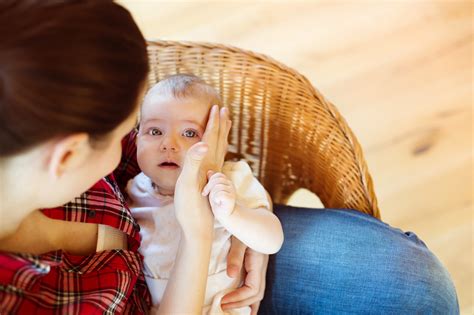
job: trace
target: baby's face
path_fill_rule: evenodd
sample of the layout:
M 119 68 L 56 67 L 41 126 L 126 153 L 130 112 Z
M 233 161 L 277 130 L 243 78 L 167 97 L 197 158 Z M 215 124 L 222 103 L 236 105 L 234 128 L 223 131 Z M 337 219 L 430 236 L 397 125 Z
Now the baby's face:
M 141 169 L 158 187 L 160 192 L 172 195 L 178 177 L 182 169 L 185 154 L 190 147 L 201 140 L 207 123 L 210 105 L 200 99 L 194 98 L 177 99 L 172 96 L 155 95 L 147 98 L 142 107 L 142 113 L 139 132 L 137 138 L 137 160 Z

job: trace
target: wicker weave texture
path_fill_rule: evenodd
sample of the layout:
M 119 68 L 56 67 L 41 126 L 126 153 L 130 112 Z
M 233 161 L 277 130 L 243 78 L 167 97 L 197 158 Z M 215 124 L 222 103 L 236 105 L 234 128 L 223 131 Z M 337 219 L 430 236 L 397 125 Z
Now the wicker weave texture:
M 249 163 L 255 174 L 269 192 L 275 203 L 285 203 L 293 192 L 299 188 L 305 188 L 315 193 L 326 207 L 355 209 L 376 217 L 380 217 L 371 177 L 369 173 L 358 141 L 337 109 L 320 94 L 304 76 L 267 56 L 225 45 L 195 42 L 148 41 L 150 64 L 149 84 L 154 84 L 167 75 L 179 73 L 191 73 L 199 76 L 219 91 L 224 105 L 229 108 L 233 124 L 229 139 L 229 158 L 244 159 Z

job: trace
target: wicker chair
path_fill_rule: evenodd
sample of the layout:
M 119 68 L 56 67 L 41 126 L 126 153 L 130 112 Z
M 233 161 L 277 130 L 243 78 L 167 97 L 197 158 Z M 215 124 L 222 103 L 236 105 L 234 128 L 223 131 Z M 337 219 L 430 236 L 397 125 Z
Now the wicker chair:
M 148 41 L 150 65 L 149 83 L 154 84 L 165 76 L 178 73 L 192 73 L 201 77 L 218 90 L 224 103 L 229 109 L 233 124 L 229 140 L 229 155 L 234 158 L 245 159 L 250 165 L 256 175 L 272 197 L 275 203 L 285 203 L 291 194 L 299 188 L 305 188 L 315 193 L 327 208 L 349 208 L 358 210 L 376 217 L 380 217 L 371 177 L 369 173 L 358 141 L 333 104 L 324 98 L 303 75 L 266 56 L 236 48 L 218 44 L 191 42 L 157 41 Z

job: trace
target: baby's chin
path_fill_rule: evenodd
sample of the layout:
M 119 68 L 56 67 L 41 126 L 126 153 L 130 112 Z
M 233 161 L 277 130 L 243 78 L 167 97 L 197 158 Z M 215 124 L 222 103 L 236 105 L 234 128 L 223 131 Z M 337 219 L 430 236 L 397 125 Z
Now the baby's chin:
M 154 189 L 159 193 L 163 195 L 174 195 L 175 185 L 176 187 L 176 181 L 166 180 L 161 179 L 163 178 L 154 178 L 149 176 L 152 181 Z

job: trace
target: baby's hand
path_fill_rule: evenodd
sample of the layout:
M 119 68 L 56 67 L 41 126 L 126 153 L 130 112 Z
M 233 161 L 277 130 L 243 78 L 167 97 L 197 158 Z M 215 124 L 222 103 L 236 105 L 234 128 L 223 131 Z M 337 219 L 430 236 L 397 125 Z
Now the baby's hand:
M 234 210 L 235 204 L 236 195 L 234 186 L 232 182 L 222 173 L 214 173 L 209 170 L 208 175 L 209 180 L 203 190 L 202 195 L 205 196 L 209 195 L 209 201 L 214 215 L 217 219 L 226 217 L 231 215 Z

